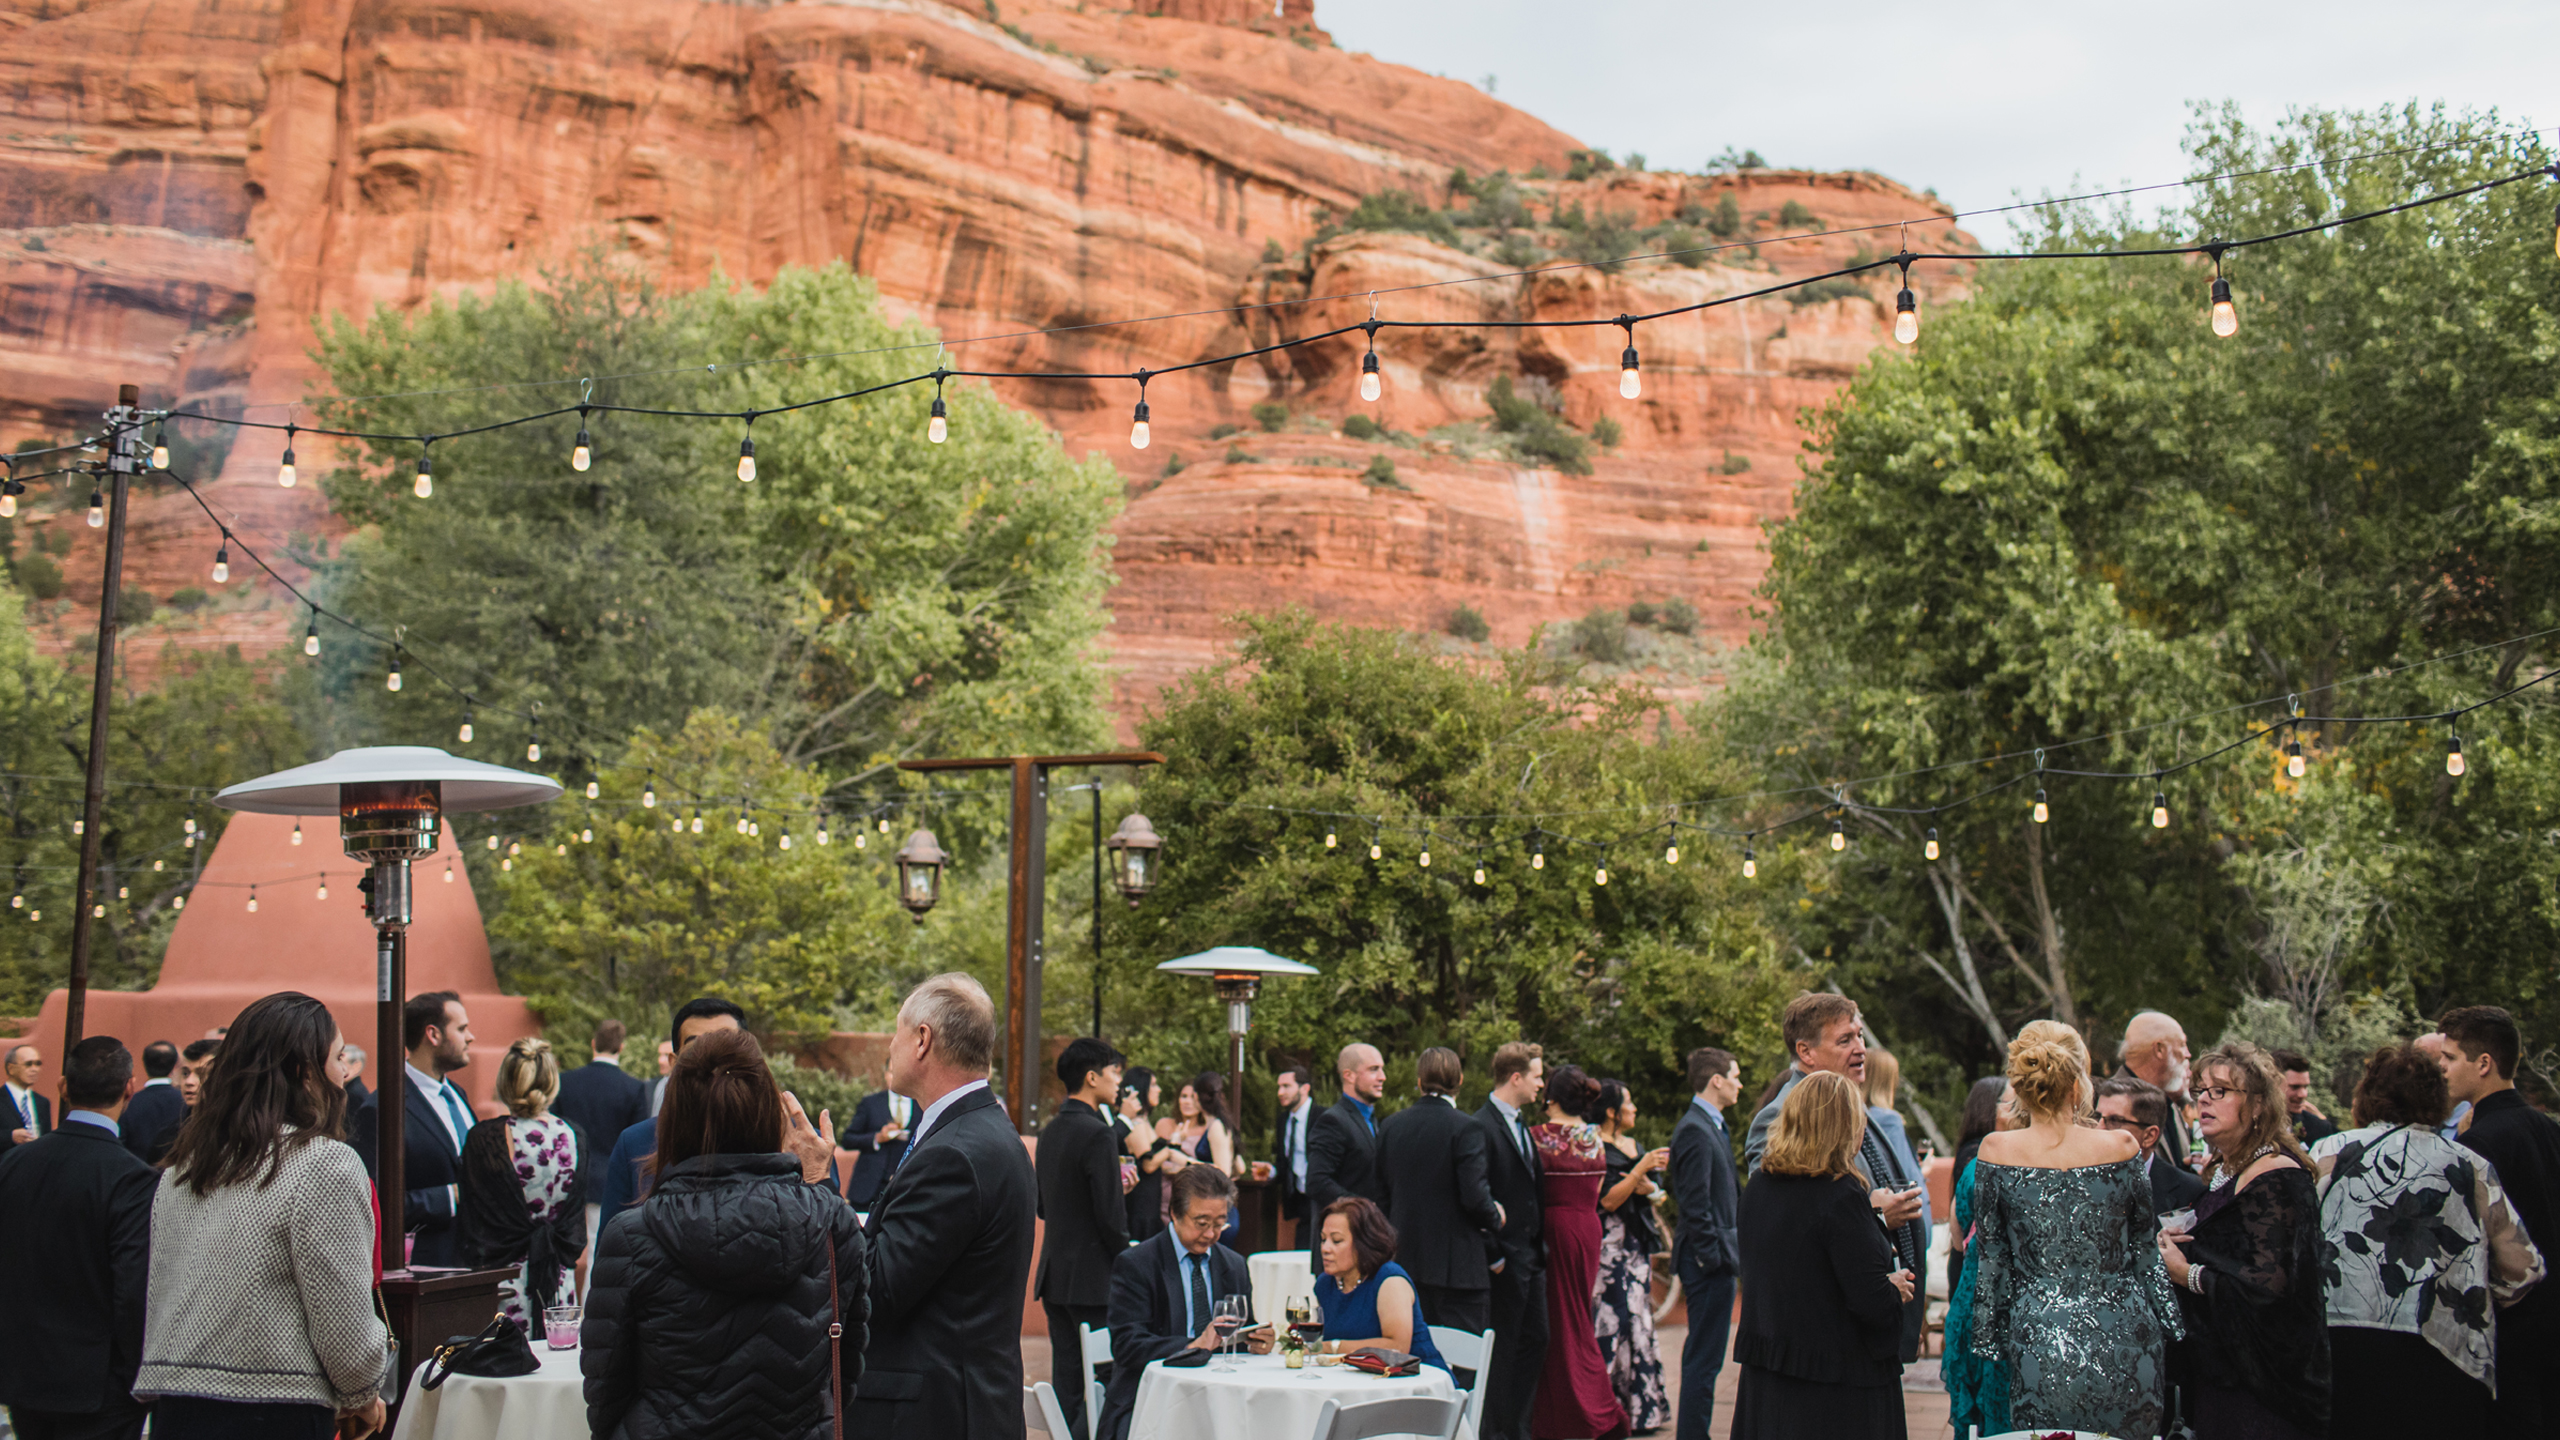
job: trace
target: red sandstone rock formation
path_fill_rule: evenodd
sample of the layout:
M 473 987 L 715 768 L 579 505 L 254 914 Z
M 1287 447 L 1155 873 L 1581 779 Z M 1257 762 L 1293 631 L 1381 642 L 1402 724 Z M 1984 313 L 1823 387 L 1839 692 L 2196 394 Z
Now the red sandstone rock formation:
M 409 305 L 524 274 L 600 236 L 677 284 L 843 258 L 876 278 L 890 303 L 961 339 L 1156 314 L 1184 319 L 971 345 L 971 366 L 1091 371 L 1160 366 L 1363 318 L 1367 291 L 1437 284 L 1380 298 L 1382 317 L 1524 319 L 1613 314 L 1738 293 L 1893 248 L 1891 235 L 1776 242 L 1698 269 L 1665 262 L 1444 285 L 1508 267 L 1409 235 L 1358 233 L 1307 246 L 1325 217 L 1389 187 L 1437 198 L 1451 170 L 1560 171 L 1574 140 L 1470 87 L 1332 48 L 1305 0 L 1151 0 L 1136 11 L 1055 3 L 854 0 L 756 5 L 640 0 L 610 6 L 531 0 L 14 0 L 0 15 L 0 444 L 67 433 L 129 379 L 157 402 L 239 407 L 273 420 L 310 385 L 312 322 L 332 312 Z M 1618 400 L 1616 329 L 1382 334 L 1387 391 L 1376 418 L 1409 435 L 1478 415 L 1496 374 L 1538 377 L 1576 424 L 1617 417 L 1627 436 L 1588 478 L 1469 457 L 1465 443 L 1391 448 L 1402 491 L 1357 480 L 1375 447 L 1328 433 L 1353 408 L 1359 349 L 1347 341 L 1157 382 L 1155 450 L 1127 450 L 1128 386 L 1010 382 L 1007 395 L 1122 465 L 1135 497 L 1120 531 L 1113 648 L 1124 725 L 1171 677 L 1215 653 L 1225 612 L 1287 600 L 1366 621 L 1432 630 L 1461 601 L 1486 612 L 1503 642 L 1597 606 L 1679 596 L 1699 606 L 1716 638 L 1738 637 L 1761 565 L 1755 526 L 1784 510 L 1795 475 L 1794 411 L 1827 395 L 1883 338 L 1873 297 L 1802 306 L 1766 298 L 1643 329 L 1645 398 Z M 1623 173 L 1531 187 L 1539 199 L 1658 220 L 1731 191 L 1752 214 L 1800 202 L 1830 228 L 1923 219 L 1943 242 L 1937 204 L 1875 176 L 1762 171 L 1708 178 Z M 212 497 L 255 542 L 332 528 L 313 489 L 273 485 L 279 438 L 252 431 L 233 446 Z M 127 576 L 159 593 L 202 583 L 213 535 L 182 496 L 141 500 Z M 282 642 L 297 621 L 278 595 L 267 608 L 161 619 L 131 642 L 142 665 L 165 643 Z M 1206 434 L 1272 398 L 1328 432 L 1250 441 L 1234 464 Z M 83 532 L 49 636 L 66 645 L 89 627 L 99 548 Z M 1659 678 L 1685 692 L 1704 671 Z M 1298 259 L 1265 265 L 1267 241 Z

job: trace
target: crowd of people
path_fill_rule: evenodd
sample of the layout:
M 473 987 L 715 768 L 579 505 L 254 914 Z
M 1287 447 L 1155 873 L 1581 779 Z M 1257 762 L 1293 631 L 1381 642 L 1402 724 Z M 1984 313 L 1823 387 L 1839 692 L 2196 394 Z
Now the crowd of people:
M 652 1082 L 624 1070 L 625 1027 L 599 1024 L 587 1064 L 565 1068 L 542 1038 L 517 1040 L 496 1064 L 497 1116 L 479 1118 L 453 1077 L 472 1062 L 470 1016 L 449 992 L 407 1002 L 398 1086 L 411 1263 L 511 1271 L 499 1309 L 536 1340 L 559 1304 L 578 1304 L 588 1421 L 595 1436 L 805 1436 L 1019 1434 L 1025 1289 L 1045 1313 L 1055 1376 L 1078 1374 L 1087 1333 L 1107 1333 L 1111 1361 L 1097 1414 L 1077 1383 L 1056 1387 L 1075 1440 L 1125 1440 L 1147 1363 L 1233 1342 L 1268 1349 L 1276 1316 L 1239 1317 L 1250 1283 L 1238 1249 L 1239 1181 L 1267 1183 L 1305 1250 L 1326 1348 L 1386 1347 L 1481 1385 L 1486 1440 L 1612 1440 L 1676 1425 L 1679 1440 L 1704 1440 L 1730 1344 L 1735 1438 L 1903 1436 L 1902 1379 L 1929 1332 L 1933 1206 L 1894 1098 L 1896 1070 L 1844 996 L 1801 994 L 1780 1017 L 1789 1058 L 1734 1141 L 1742 1066 L 1723 1049 L 1692 1051 L 1668 1146 L 1646 1147 L 1632 1088 L 1513 1041 L 1492 1052 L 1487 1099 L 1467 1112 L 1462 1057 L 1438 1046 L 1415 1057 L 1413 1095 L 1391 1103 L 1382 1053 L 1353 1043 L 1334 1056 L 1332 1104 L 1301 1065 L 1278 1074 L 1269 1158 L 1247 1159 L 1224 1075 L 1203 1072 L 1173 1088 L 1096 1037 L 1070 1041 L 1055 1061 L 1064 1096 L 1029 1156 L 991 1088 L 996 1009 L 975 980 L 942 974 L 907 996 L 889 1041 L 886 1082 L 837 1129 L 780 1088 L 741 1006 L 708 996 L 678 1007 Z M 2424 1422 L 2501 1435 L 2560 1437 L 2560 1311 L 2546 1263 L 2560 1236 L 2560 1127 L 2515 1091 L 2523 1039 L 2505 1010 L 2459 1007 L 2429 1034 L 2366 1056 L 2345 1124 L 2323 1113 L 2307 1058 L 2234 1040 L 2196 1057 L 2172 1017 L 2136 1015 L 2106 1077 L 2071 1026 L 2031 1021 L 1967 1097 L 1954 1163 L 1941 1369 L 1955 1434 L 2026 1429 L 2253 1440 L 2400 1435 Z M 379 1212 L 369 1169 L 385 1099 L 319 1000 L 287 991 L 253 1002 L 223 1032 L 179 1049 L 85 1038 L 49 1087 L 35 1046 L 8 1049 L 0 1233 L 47 1235 L 18 1271 L 47 1320 L 0 1354 L 0 1396 L 23 1437 L 362 1436 L 401 1383 L 378 1296 Z M 1688 1306 L 1676 1416 L 1654 1332 L 1656 1256 L 1667 1248 Z M 1445 1354 L 1433 1330 L 1494 1335 L 1490 1354 Z

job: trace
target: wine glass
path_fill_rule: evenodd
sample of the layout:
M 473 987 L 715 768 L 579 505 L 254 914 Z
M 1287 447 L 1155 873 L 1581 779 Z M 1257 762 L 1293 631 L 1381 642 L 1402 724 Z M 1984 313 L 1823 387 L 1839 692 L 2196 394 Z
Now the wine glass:
M 1212 1323 L 1218 1333 L 1218 1357 L 1216 1368 L 1223 1371 L 1234 1368 L 1230 1358 L 1234 1337 L 1243 1325 L 1249 1311 L 1249 1302 L 1244 1295 L 1228 1295 L 1217 1298 L 1213 1303 Z

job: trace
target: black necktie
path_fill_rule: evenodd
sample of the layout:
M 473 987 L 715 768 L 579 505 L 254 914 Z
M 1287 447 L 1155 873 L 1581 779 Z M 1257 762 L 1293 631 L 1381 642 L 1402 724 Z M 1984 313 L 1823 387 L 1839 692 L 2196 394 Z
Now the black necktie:
M 1294 1186 L 1296 1182 L 1294 1161 L 1297 1127 L 1300 1119 L 1294 1110 L 1289 1113 L 1284 1131 L 1281 1153 L 1281 1167 L 1288 1175 L 1290 1184 Z
M 1885 1151 L 1871 1128 L 1861 1141 L 1862 1159 L 1869 1171 L 1872 1184 L 1878 1188 L 1895 1188 Z M 1900 1265 L 1918 1277 L 1925 1273 L 1920 1264 L 1918 1249 L 1913 1244 L 1917 1221 L 1888 1228 Z
M 1186 1331 L 1195 1336 L 1212 1309 L 1206 1274 L 1205 1257 L 1186 1252 L 1185 1259 L 1190 1272 L 1190 1278 L 1188 1294 L 1190 1313 L 1186 1318 Z

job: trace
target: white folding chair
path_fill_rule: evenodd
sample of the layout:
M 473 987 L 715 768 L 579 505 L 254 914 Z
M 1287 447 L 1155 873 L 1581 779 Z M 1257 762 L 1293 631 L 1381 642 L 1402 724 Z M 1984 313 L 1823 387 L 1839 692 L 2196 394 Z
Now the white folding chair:
M 1457 1401 L 1430 1397 L 1398 1397 L 1347 1405 L 1328 1398 L 1319 1414 L 1312 1440 L 1367 1440 L 1387 1436 L 1432 1436 L 1447 1440 L 1453 1437 L 1464 1407 Z
M 1074 1440 L 1054 1390 L 1050 1383 L 1043 1380 L 1022 1390 L 1025 1427 L 1028 1434 L 1049 1436 L 1056 1440 Z
M 1495 1331 L 1488 1329 L 1479 1334 L 1434 1325 L 1427 1327 L 1435 1345 L 1453 1369 L 1466 1369 L 1474 1372 L 1473 1385 L 1462 1401 L 1466 1433 L 1481 1434 L 1481 1416 L 1488 1373 L 1495 1342 Z
M 1079 1324 L 1080 1360 L 1086 1405 L 1085 1413 L 1089 1427 L 1097 1421 L 1103 1408 L 1104 1390 L 1096 1377 L 1096 1365 L 1110 1363 L 1112 1356 L 1109 1331 Z

